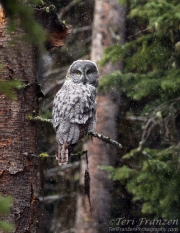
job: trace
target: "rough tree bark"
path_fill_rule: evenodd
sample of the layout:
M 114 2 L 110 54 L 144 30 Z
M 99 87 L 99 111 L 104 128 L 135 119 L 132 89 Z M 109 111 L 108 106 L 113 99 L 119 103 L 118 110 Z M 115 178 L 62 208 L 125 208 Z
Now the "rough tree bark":
M 17 28 L 16 32 L 9 34 L 7 32 L 7 20 L 4 14 L 3 10 L 0 5 L 0 64 L 1 70 L 0 81 L 20 79 L 26 87 L 14 92 L 17 98 L 14 101 L 7 98 L 4 94 L 0 93 L 0 195 L 4 196 L 9 195 L 13 197 L 13 205 L 10 214 L 4 219 L 16 225 L 14 232 L 19 233 L 32 233 L 36 232 L 38 208 L 38 181 L 37 176 L 39 167 L 38 166 L 38 159 L 30 155 L 36 153 L 36 124 L 28 119 L 28 115 L 34 113 L 38 113 L 38 98 L 39 92 L 36 77 L 36 62 L 34 48 L 31 44 L 21 40 L 21 36 L 23 32 Z
M 15 232 L 35 232 L 35 229 L 37 217 L 37 208 L 38 204 L 37 201 L 38 191 L 37 189 L 38 185 L 37 181 L 38 163 L 38 159 L 22 155 L 25 153 L 35 153 L 36 149 L 36 125 L 28 120 L 28 114 L 30 114 L 38 109 L 37 100 L 36 82 L 35 61 L 32 46 L 17 39 L 11 44 L 10 42 L 11 36 L 6 33 L 6 29 L 7 23 L 1 10 L 0 37 L 0 63 L 2 67 L 0 81 L 7 80 L 21 79 L 25 84 L 30 83 L 28 87 L 17 92 L 16 94 L 17 100 L 13 101 L 8 99 L 5 95 L 1 94 L 0 97 L 0 141 L 0 195 L 11 195 L 14 201 L 11 213 L 6 219 L 15 224 Z M 14 38 L 19 36 L 16 31 Z
M 77 203 L 77 213 L 76 228 L 78 233 L 82 233 L 84 232 L 89 233 L 108 232 L 108 228 L 111 206 L 111 196 L 110 192 L 111 186 L 106 173 L 103 171 L 98 169 L 98 166 L 103 165 L 109 165 L 113 163 L 113 159 L 116 153 L 113 147 L 105 144 L 97 139 L 93 140 L 93 144 L 91 141 L 87 143 L 84 148 L 88 150 L 89 160 L 89 170 L 91 178 L 91 195 L 92 213 L 89 212 L 88 202 L 80 194 Z M 95 0 L 95 6 L 94 21 L 93 32 L 92 47 L 91 60 L 97 63 L 102 58 L 104 49 L 115 43 L 123 43 L 125 34 L 125 14 L 126 10 L 124 6 L 119 4 L 116 0 Z M 111 137 L 111 138 L 116 139 L 116 117 L 118 109 L 118 103 L 115 101 L 116 91 L 113 90 L 109 93 L 98 95 L 97 102 L 97 120 L 96 131 Z M 100 78 L 104 75 L 109 74 L 118 69 L 122 69 L 122 64 L 108 64 L 101 68 L 100 69 Z M 86 167 L 85 162 L 82 162 L 81 171 L 81 178 L 83 175 Z

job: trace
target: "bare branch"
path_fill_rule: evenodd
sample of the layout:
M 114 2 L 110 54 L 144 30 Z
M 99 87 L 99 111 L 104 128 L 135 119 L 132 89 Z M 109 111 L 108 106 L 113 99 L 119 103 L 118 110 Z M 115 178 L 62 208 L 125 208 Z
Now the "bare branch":
M 62 9 L 58 15 L 58 16 L 61 20 L 65 14 L 70 10 L 70 8 L 77 4 L 79 1 L 75 0 L 71 2 L 67 5 L 67 6 Z
M 89 26 L 83 26 L 85 27 L 77 28 L 76 28 L 72 30 L 72 34 L 74 34 L 86 31 L 91 29 L 93 27 Z
M 84 44 L 88 43 L 92 40 L 92 36 L 90 36 L 83 41 Z
M 35 121 L 44 122 L 51 123 L 52 125 L 52 119 L 49 119 L 43 118 L 40 116 L 32 117 L 34 116 L 30 115 L 28 116 L 29 120 Z
M 66 230 L 60 233 L 72 233 L 76 232 L 76 230 L 72 228 L 67 230 Z
M 99 139 L 103 141 L 112 145 L 113 145 L 119 149 L 123 148 L 122 147 L 122 145 L 116 141 L 112 139 L 111 138 L 106 136 L 102 134 L 100 134 L 96 132 L 88 132 L 87 135 L 98 138 Z M 38 121 L 47 122 L 52 124 L 52 119 L 46 119 L 39 116 L 35 117 L 29 116 L 29 119 L 34 121 Z
M 123 148 L 122 147 L 122 145 L 116 141 L 111 139 L 111 138 L 104 135 L 100 134 L 96 132 L 88 132 L 88 135 L 95 137 L 107 143 L 111 144 L 115 146 L 119 149 Z
M 174 99 L 172 99 L 160 105 L 156 108 L 155 108 L 150 116 L 146 117 L 146 123 L 144 127 L 141 141 L 144 143 L 146 142 L 152 132 L 155 128 L 155 127 L 159 127 L 160 129 L 160 135 L 162 140 L 162 144 L 164 141 L 167 145 L 167 143 L 171 145 L 178 143 L 179 140 L 178 135 L 178 131 L 176 126 L 176 122 L 175 122 L 177 117 L 180 113 L 180 97 Z
M 78 167 L 79 165 L 80 167 L 80 162 L 76 161 L 78 162 L 69 163 L 60 167 L 57 167 L 46 170 L 45 175 L 45 176 L 49 178 L 50 177 L 52 177 L 56 175 L 63 176 L 64 174 L 64 172 L 65 170 L 73 168 L 73 169 Z M 55 156 L 52 157 L 55 158 Z M 71 156 L 73 156 L 72 154 Z
M 128 37 L 128 39 L 129 39 L 142 33 L 146 31 L 148 31 L 154 27 L 152 26 L 143 30 L 139 31 L 136 33 Z
M 49 203 L 53 202 L 57 200 L 61 200 L 67 197 L 69 198 L 70 197 L 75 197 L 75 194 L 63 194 L 59 195 L 51 195 L 43 197 L 39 197 L 39 200 L 43 202 L 48 202 Z
M 125 119 L 133 121 L 147 121 L 147 117 L 142 117 L 132 116 L 129 116 L 122 118 Z
M 50 85 L 48 85 L 48 87 L 43 91 L 45 96 L 47 94 L 49 93 L 49 92 L 59 85 L 62 85 L 64 83 L 65 79 L 59 79 L 61 80 L 57 80 Z
M 69 66 L 66 66 L 62 68 L 58 68 L 51 70 L 53 69 L 49 70 L 43 74 L 43 77 L 47 78 L 49 76 L 53 74 L 66 73 Z

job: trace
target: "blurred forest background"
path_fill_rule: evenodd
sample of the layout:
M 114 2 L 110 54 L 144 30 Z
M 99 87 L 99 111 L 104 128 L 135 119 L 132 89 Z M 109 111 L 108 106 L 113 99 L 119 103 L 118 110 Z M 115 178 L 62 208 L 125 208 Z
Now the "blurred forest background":
M 97 164 L 97 169 L 105 174 L 111 184 L 108 188 L 111 196 L 108 218 L 113 219 L 119 218 L 134 219 L 137 226 L 140 218 L 145 217 L 149 219 L 167 219 L 171 220 L 180 219 L 180 133 L 180 4 L 178 0 L 119 0 L 120 6 L 124 5 L 125 23 L 124 34 L 119 35 L 116 27 L 110 28 L 108 32 L 113 39 L 113 43 L 103 49 L 103 55 L 98 63 L 102 76 L 99 83 L 99 96 L 109 96 L 116 105 L 115 120 L 112 125 L 116 124 L 116 134 L 114 138 L 124 146 L 121 150 L 109 151 L 109 155 L 113 161 Z M 59 167 L 53 157 L 56 150 L 55 133 L 50 123 L 38 122 L 38 154 L 50 157 L 42 158 L 39 175 L 40 179 L 40 207 L 38 232 L 47 233 L 55 233 L 60 232 L 65 233 L 76 232 L 76 225 L 78 208 L 84 208 L 77 204 L 81 184 L 80 180 L 84 175 L 81 171 L 81 161 L 75 157 L 70 163 L 63 167 Z M 41 102 L 39 115 L 45 118 L 51 118 L 52 104 L 54 96 L 62 86 L 68 68 L 72 62 L 78 59 L 91 59 L 91 51 L 94 37 L 92 35 L 94 24 L 95 1 L 89 0 L 84 1 L 80 0 L 47 0 L 40 3 L 45 7 L 53 5 L 56 9 L 59 18 L 66 24 L 71 25 L 72 30 L 63 47 L 50 50 L 41 50 L 38 60 L 37 76 L 44 96 Z M 10 18 L 17 14 L 19 1 L 15 1 L 9 8 L 2 2 L 7 10 L 14 7 L 14 11 L 7 11 Z M 108 232 L 108 226 L 117 227 L 115 220 L 113 225 L 106 222 L 106 231 L 100 227 L 91 232 Z M 120 64 L 120 66 L 114 65 L 111 73 L 102 73 L 105 66 L 115 64 Z M 94 182 L 91 182 L 91 188 L 98 185 Z M 31 26 L 23 26 L 27 32 Z M 33 34 L 37 34 L 37 31 L 29 30 Z M 84 146 L 80 145 L 78 149 L 82 150 Z M 101 217 L 98 222 L 101 226 Z M 5 90 L 1 86 L 0 91 Z M 167 227 L 174 227 L 173 224 Z

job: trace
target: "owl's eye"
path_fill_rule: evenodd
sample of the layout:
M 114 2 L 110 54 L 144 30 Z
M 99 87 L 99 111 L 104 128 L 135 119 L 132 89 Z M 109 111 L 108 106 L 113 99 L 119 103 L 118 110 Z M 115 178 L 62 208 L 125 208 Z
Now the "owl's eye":
M 88 70 L 86 73 L 88 75 L 92 72 Z
M 78 71 L 75 73 L 79 76 L 82 74 L 80 73 L 82 72 Z

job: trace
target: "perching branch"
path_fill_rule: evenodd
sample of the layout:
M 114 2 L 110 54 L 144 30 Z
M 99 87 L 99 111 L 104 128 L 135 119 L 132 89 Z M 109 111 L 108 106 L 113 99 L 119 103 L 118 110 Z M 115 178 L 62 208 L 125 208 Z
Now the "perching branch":
M 111 138 L 106 136 L 102 134 L 100 134 L 96 132 L 88 132 L 88 135 L 91 136 L 95 137 L 103 141 L 112 145 L 113 145 L 119 149 L 123 148 L 122 147 L 122 145 L 116 141 L 112 139 Z
M 116 141 L 112 139 L 111 138 L 99 133 L 90 131 L 90 132 L 87 133 L 87 135 L 98 138 L 99 139 L 103 141 L 112 145 L 113 145 L 119 149 L 123 148 L 122 147 L 122 145 Z M 52 124 L 52 119 L 47 119 L 43 118 L 40 116 L 35 117 L 31 116 L 28 116 L 30 120 L 35 121 L 47 122 Z

